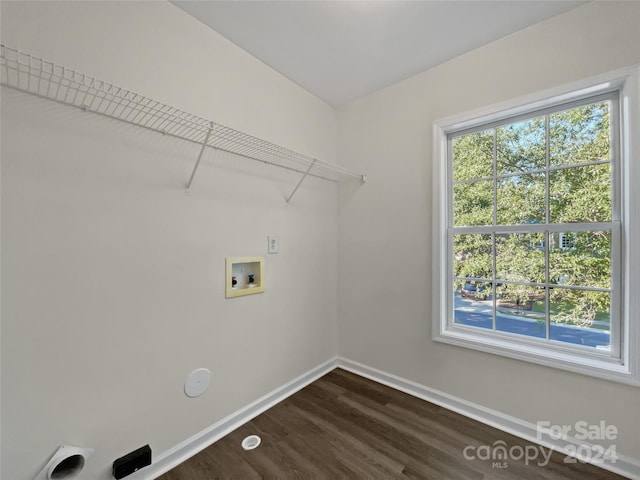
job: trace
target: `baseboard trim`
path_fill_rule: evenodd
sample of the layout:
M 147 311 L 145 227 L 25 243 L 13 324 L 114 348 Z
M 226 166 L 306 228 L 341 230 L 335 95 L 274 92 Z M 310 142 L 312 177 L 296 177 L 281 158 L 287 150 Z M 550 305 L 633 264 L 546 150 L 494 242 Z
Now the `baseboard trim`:
M 144 480 L 155 479 L 206 448 L 218 440 L 298 391 L 336 368 L 337 364 L 335 357 L 310 370 L 253 402 L 238 410 L 161 454 L 155 459 L 153 464 L 134 473 L 127 478 L 131 480 Z
M 159 455 L 152 465 L 130 475 L 129 480 L 146 480 L 155 479 L 201 451 L 257 416 L 331 371 L 337 367 L 437 405 L 508 433 L 567 455 L 582 445 L 591 450 L 593 444 L 570 437 L 558 440 L 544 434 L 539 436 L 536 425 L 423 385 L 343 357 L 334 357 L 249 404 Z M 631 479 L 640 479 L 640 460 L 618 453 L 616 463 L 598 463 L 597 466 Z
M 572 437 L 565 437 L 561 439 L 555 439 L 547 434 L 539 434 L 538 430 L 536 425 L 525 421 L 425 386 L 403 378 L 342 357 L 337 357 L 337 367 L 385 385 L 413 396 L 430 402 L 508 433 L 567 455 L 579 451 L 578 447 L 582 446 L 592 453 L 594 445 Z M 616 463 L 593 463 L 601 468 L 632 479 L 640 479 L 640 460 L 618 453 Z

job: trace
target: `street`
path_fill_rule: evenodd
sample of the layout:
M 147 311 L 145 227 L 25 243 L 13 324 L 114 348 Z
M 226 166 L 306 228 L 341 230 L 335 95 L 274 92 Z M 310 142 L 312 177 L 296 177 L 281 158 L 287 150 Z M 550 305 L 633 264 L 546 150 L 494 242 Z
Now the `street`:
M 550 332 L 551 340 L 606 349 L 610 344 L 610 332 L 595 328 L 555 323 L 551 323 Z M 527 317 L 524 313 L 517 313 L 503 309 L 498 309 L 496 316 L 496 330 L 499 331 L 541 338 L 546 338 L 546 331 L 544 320 L 540 319 Z M 489 329 L 493 328 L 492 311 L 491 304 L 463 298 L 459 294 L 455 294 L 455 323 Z

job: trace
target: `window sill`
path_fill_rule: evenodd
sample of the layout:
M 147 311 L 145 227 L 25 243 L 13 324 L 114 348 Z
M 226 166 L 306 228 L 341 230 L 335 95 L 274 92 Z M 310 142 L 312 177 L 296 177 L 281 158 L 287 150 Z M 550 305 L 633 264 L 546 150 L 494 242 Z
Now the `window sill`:
M 613 361 L 609 357 L 597 358 L 597 355 L 589 357 L 566 351 L 560 347 L 552 349 L 547 345 L 543 346 L 525 342 L 515 343 L 512 338 L 502 338 L 498 335 L 481 335 L 462 327 L 452 326 L 446 330 L 434 333 L 434 341 L 528 362 L 620 383 L 636 386 L 640 386 L 640 378 L 629 369 L 628 365 Z

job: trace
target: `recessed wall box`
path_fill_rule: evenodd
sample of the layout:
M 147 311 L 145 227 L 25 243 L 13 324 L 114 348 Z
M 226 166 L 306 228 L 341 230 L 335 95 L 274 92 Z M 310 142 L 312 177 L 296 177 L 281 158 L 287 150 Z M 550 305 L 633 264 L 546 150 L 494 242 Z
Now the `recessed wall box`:
M 226 260 L 226 298 L 230 298 L 264 292 L 264 257 L 228 257 Z

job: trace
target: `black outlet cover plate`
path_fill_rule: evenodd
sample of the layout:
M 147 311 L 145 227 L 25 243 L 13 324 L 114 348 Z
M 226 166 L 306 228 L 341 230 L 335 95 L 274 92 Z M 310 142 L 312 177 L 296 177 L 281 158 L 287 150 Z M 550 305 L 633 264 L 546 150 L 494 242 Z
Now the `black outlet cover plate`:
M 151 464 L 152 453 L 149 445 L 146 445 L 138 449 L 117 459 L 113 463 L 113 477 L 116 479 L 120 479 L 138 470 Z

